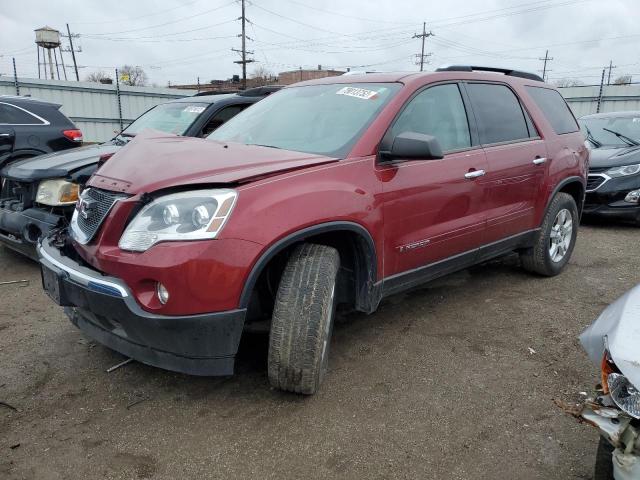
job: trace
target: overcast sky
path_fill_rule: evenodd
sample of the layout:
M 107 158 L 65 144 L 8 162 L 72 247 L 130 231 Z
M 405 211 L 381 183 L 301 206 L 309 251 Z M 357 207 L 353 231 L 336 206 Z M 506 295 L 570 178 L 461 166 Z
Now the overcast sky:
M 431 53 L 426 70 L 445 64 L 461 63 L 498 66 L 539 72 L 546 48 L 553 60 L 548 63 L 550 81 L 564 77 L 579 78 L 590 84 L 599 83 L 602 68 L 612 60 L 617 67 L 611 77 L 634 73 L 640 82 L 640 2 L 636 0 L 398 0 L 385 2 L 365 0 L 246 0 L 248 46 L 256 62 L 248 66 L 249 74 L 259 65 L 274 73 L 291 69 L 324 67 L 378 70 L 416 70 L 416 54 L 420 52 L 420 40 L 411 37 L 421 32 L 423 20 L 435 35 L 427 39 L 425 51 Z M 81 80 L 93 70 L 109 71 L 123 64 L 139 65 L 145 69 L 151 82 L 164 86 L 170 83 L 192 83 L 227 78 L 242 71 L 234 62 L 239 56 L 230 49 L 240 47 L 240 2 L 225 0 L 137 0 L 128 2 L 96 0 L 0 0 L 0 75 L 12 75 L 11 57 L 15 57 L 19 76 L 38 78 L 34 29 L 47 25 L 65 32 L 67 22 L 80 37 L 73 41 L 83 50 L 77 56 Z M 65 64 L 72 65 L 70 54 L 65 53 Z

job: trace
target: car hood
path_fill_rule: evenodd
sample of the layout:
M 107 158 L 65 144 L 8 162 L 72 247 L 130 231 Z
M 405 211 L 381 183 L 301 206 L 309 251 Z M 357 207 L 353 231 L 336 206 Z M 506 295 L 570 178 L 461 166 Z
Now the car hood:
M 640 163 L 640 147 L 636 146 L 630 147 L 604 147 L 592 149 L 590 152 L 590 168 L 601 169 Z
M 595 322 L 588 327 L 580 336 L 580 341 L 593 363 L 600 366 L 606 344 L 611 357 L 615 364 L 634 386 L 640 387 L 640 341 L 640 286 L 637 285 L 605 309 Z
M 285 171 L 293 170 L 338 161 L 334 158 L 259 146 L 220 142 L 195 138 L 169 135 L 164 133 L 147 131 L 139 134 L 107 162 L 93 175 L 87 185 L 100 188 L 134 194 L 154 191 L 173 186 L 195 184 L 218 184 L 241 183 Z
M 100 156 L 115 152 L 122 147 L 109 143 L 94 145 L 72 149 L 34 157 L 12 163 L 2 170 L 2 176 L 8 177 L 20 181 L 34 181 L 49 178 L 65 177 L 74 171 L 87 166 L 98 163 Z

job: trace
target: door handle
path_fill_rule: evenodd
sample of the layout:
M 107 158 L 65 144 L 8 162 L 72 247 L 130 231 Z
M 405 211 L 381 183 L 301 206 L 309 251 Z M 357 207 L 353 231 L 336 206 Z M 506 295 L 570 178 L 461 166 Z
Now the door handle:
M 533 160 L 533 164 L 538 165 L 540 165 L 546 163 L 547 159 L 548 158 L 542 157 L 540 158 L 536 158 Z
M 12 134 L 6 133 L 0 133 L 0 137 L 10 137 L 11 135 Z
M 486 174 L 485 170 L 474 170 L 466 173 L 464 176 L 467 179 L 472 179 L 483 176 Z

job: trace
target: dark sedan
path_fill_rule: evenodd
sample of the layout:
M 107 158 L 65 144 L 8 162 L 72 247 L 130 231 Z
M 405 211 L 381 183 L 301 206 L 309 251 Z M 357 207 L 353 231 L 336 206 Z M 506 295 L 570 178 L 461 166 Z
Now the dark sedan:
M 204 137 L 241 111 L 274 91 L 274 86 L 247 90 L 238 94 L 201 95 L 173 100 L 156 106 L 144 113 L 114 138 L 107 142 L 57 154 L 51 154 L 12 163 L 0 172 L 2 187 L 0 194 L 0 243 L 36 259 L 35 244 L 40 237 L 53 229 L 66 224 L 70 219 L 81 187 L 98 167 L 100 162 L 105 161 L 126 144 L 139 132 L 148 128 L 184 136 Z
M 582 117 L 579 122 L 591 149 L 590 164 L 584 211 L 584 215 L 628 220 L 640 225 L 640 111 L 595 114 Z

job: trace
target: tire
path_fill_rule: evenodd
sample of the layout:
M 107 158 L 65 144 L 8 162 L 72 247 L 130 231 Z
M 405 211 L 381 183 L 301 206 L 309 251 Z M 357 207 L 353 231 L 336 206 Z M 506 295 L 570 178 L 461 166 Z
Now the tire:
M 540 229 L 536 234 L 533 247 L 527 249 L 520 253 L 521 262 L 524 269 L 531 272 L 546 276 L 556 276 L 564 269 L 570 258 L 575 245 L 579 222 L 578 210 L 575 201 L 572 196 L 566 193 L 560 192 L 554 196 L 546 212 Z M 569 233 L 567 227 L 569 220 L 571 228 Z M 554 252 L 553 243 L 557 244 Z
M 612 456 L 614 448 L 609 442 L 602 437 L 601 436 L 596 454 L 596 459 L 594 471 L 594 480 L 613 480 L 613 463 Z
M 282 390 L 308 395 L 314 394 L 318 389 L 327 370 L 329 349 L 336 307 L 335 292 L 340 260 L 337 250 L 328 246 L 304 243 L 295 248 L 290 257 L 282 275 L 276 296 L 270 333 L 268 360 L 268 374 L 271 385 Z

